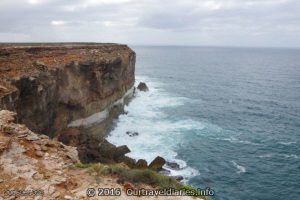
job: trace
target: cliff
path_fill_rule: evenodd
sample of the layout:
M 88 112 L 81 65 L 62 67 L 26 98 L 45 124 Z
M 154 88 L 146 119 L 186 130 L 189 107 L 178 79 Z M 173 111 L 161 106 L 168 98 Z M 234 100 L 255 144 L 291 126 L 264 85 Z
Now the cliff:
M 125 94 L 134 85 L 135 57 L 135 53 L 125 45 L 109 44 L 81 44 L 40 44 L 32 45 L 28 44 L 12 45 L 0 45 L 0 109 L 8 109 L 17 113 L 17 122 L 26 124 L 33 131 L 51 136 L 55 136 L 71 122 L 80 119 L 84 119 L 109 107 L 116 101 L 122 98 Z
M 144 188 L 154 189 L 172 187 L 180 190 L 184 186 L 172 177 L 168 177 L 157 173 L 165 163 L 164 159 L 158 156 L 150 165 L 143 159 L 137 161 L 124 155 L 130 151 L 126 145 L 118 147 L 105 141 L 105 135 L 112 123 L 113 118 L 119 115 L 123 106 L 134 91 L 135 53 L 125 45 L 109 44 L 76 44 L 26 44 L 0 45 L 0 200 L 4 194 L 9 199 L 87 199 L 87 188 L 116 188 L 123 191 L 120 196 L 105 197 L 104 199 L 128 199 L 124 192 L 129 189 Z M 161 197 L 161 199 L 192 199 L 188 197 Z M 149 197 L 130 197 L 130 199 L 152 199 Z M 41 197 L 34 197 L 33 193 L 42 193 Z M 20 190 L 27 193 L 20 195 Z

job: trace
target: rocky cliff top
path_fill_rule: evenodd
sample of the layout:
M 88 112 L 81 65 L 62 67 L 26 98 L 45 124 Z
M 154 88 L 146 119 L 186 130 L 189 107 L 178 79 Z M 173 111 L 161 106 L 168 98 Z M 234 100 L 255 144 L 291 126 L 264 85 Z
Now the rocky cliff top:
M 87 64 L 92 62 L 100 64 L 109 62 L 112 58 L 120 57 L 123 52 L 129 49 L 127 45 L 113 44 L 83 43 L 65 43 L 23 44 L 0 44 L 0 96 L 13 90 L 16 88 L 7 82 L 11 80 L 10 79 L 22 76 L 33 76 L 42 71 L 54 70 L 54 69 L 73 63 L 79 62 Z

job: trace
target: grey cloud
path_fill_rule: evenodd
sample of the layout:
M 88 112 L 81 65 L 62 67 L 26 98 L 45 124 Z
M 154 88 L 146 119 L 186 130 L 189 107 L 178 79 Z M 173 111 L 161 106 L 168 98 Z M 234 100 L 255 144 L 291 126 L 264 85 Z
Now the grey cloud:
M 297 23 L 294 25 L 299 25 L 299 20 L 300 14 L 297 13 L 300 9 L 298 1 L 280 1 L 283 3 L 277 4 L 272 4 L 271 1 L 255 1 L 246 0 L 244 3 L 257 2 L 251 6 L 246 6 L 242 3 L 231 7 L 226 7 L 218 9 L 207 10 L 203 9 L 197 9 L 197 6 L 191 4 L 188 6 L 183 7 L 182 5 L 174 6 L 173 0 L 168 2 L 170 6 L 166 6 L 167 9 L 162 10 L 160 9 L 145 14 L 140 18 L 139 25 L 146 27 L 160 29 L 182 30 L 183 29 L 204 29 L 215 24 L 221 27 L 231 27 L 227 25 L 231 24 L 234 26 L 238 25 L 243 26 L 248 25 L 255 26 L 259 26 L 267 24 L 271 24 L 275 25 L 280 22 L 283 26 L 291 24 L 292 21 Z M 267 6 L 262 6 L 267 2 Z M 213 1 L 216 2 L 222 2 L 220 1 Z M 263 5 L 260 6 L 259 2 Z M 236 2 L 235 0 L 230 2 Z M 212 1 L 206 1 L 209 2 L 214 2 Z
M 166 44 L 227 45 L 236 45 L 234 44 L 265 46 L 300 46 L 300 1 L 296 0 L 197 0 L 184 0 L 180 1 L 168 0 L 78 0 L 71 1 L 66 0 L 0 0 L 0 41 L 88 41 L 105 42 Z

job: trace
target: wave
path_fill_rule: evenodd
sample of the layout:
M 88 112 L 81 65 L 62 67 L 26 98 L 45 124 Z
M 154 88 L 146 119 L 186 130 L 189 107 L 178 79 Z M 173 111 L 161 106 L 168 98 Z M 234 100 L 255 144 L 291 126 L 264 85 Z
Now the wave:
M 297 144 L 297 142 L 278 142 L 278 144 L 285 145 L 290 146 L 288 145 Z
M 235 161 L 231 161 L 231 162 L 237 170 L 236 174 L 237 173 L 238 174 L 245 173 L 246 172 L 246 168 L 244 166 L 238 165 Z
M 263 154 L 256 157 L 263 158 L 271 158 L 276 156 L 277 157 L 291 158 L 298 159 L 299 157 L 298 155 L 292 154 L 284 154 L 280 153 L 274 154 L 275 153 L 271 153 L 267 154 Z
M 297 159 L 300 157 L 294 154 L 280 154 L 284 157 L 287 158 L 292 158 Z
M 272 153 L 268 154 L 265 154 L 257 156 L 257 157 L 262 158 L 270 158 L 274 156 L 274 154 L 270 154 Z
M 237 144 L 235 143 L 245 144 L 257 146 L 261 146 L 262 144 L 257 143 L 246 140 L 240 140 L 235 137 L 231 137 L 227 138 L 217 138 L 215 139 L 231 142 L 229 143 L 233 143 Z
M 162 88 L 163 84 L 154 81 L 146 77 L 136 77 L 137 83 L 140 81 L 146 82 L 149 88 L 149 92 L 141 92 L 137 90 L 135 97 L 129 105 L 125 106 L 126 115 L 121 115 L 118 120 L 114 129 L 112 130 L 107 139 L 112 143 L 116 145 L 127 145 L 131 151 L 128 155 L 129 156 L 135 159 L 144 159 L 149 163 L 157 156 L 161 156 L 170 162 L 175 162 L 179 164 L 181 169 L 179 170 L 175 170 L 169 169 L 172 175 L 182 175 L 187 180 L 192 177 L 198 175 L 198 171 L 188 166 L 184 161 L 177 158 L 176 149 L 184 137 L 183 131 L 187 133 L 187 130 L 201 130 L 206 126 L 200 122 L 190 119 L 173 119 L 173 116 L 169 116 L 162 110 L 165 108 L 175 108 L 182 105 L 190 99 L 173 96 L 165 92 Z M 125 133 L 129 131 L 138 133 L 134 136 Z

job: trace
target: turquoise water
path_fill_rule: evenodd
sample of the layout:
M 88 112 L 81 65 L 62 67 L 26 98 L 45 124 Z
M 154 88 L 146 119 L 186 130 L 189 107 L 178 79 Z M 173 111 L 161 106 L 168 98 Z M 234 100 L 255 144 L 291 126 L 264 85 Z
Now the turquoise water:
M 135 158 L 145 158 L 150 162 L 156 155 L 161 155 L 169 161 L 174 161 L 181 165 L 181 170 L 170 170 L 173 175 L 182 174 L 185 182 L 194 186 L 203 188 L 208 187 L 212 188 L 216 193 L 213 199 L 235 200 L 260 199 L 284 199 L 295 200 L 300 199 L 300 50 L 293 49 L 224 48 L 210 47 L 133 47 L 137 54 L 137 61 L 136 68 L 137 82 L 144 81 L 149 85 L 149 93 L 138 92 L 132 102 L 125 108 L 129 114 L 120 116 L 113 131 L 107 139 L 118 145 L 127 144 L 132 151 L 129 155 Z M 135 137 L 129 137 L 125 131 L 136 131 L 140 134 Z

